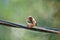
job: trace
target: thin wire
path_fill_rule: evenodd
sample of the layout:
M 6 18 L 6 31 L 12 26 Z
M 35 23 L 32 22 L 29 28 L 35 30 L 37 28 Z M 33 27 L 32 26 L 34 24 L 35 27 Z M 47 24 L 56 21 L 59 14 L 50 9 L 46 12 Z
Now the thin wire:
M 2 20 L 0 20 L 0 25 L 4 25 L 10 27 L 21 28 L 27 29 L 35 31 L 43 32 L 52 33 L 60 34 L 60 29 L 56 29 L 52 28 L 53 29 L 50 28 L 46 29 L 48 28 L 39 27 L 29 28 L 25 25 L 18 24 L 6 21 Z

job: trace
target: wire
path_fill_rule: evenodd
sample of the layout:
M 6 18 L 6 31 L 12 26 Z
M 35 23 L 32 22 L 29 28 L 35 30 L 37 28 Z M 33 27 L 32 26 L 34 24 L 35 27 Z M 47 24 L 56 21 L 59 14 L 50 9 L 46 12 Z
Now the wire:
M 35 31 L 43 32 L 52 33 L 60 34 L 60 30 L 58 29 L 51 28 L 53 29 L 49 28 L 46 28 L 40 27 L 28 28 L 27 26 L 23 25 L 10 22 L 2 20 L 0 20 L 0 25 L 4 25 L 10 27 L 21 28 L 27 29 Z

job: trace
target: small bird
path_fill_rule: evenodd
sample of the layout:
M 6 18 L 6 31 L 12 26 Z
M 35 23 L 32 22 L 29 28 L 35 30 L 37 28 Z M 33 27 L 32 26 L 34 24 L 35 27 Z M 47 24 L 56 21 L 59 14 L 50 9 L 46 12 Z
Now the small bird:
M 32 28 L 32 27 L 36 26 L 36 20 L 31 16 L 30 15 L 27 19 L 27 26 L 28 28 Z

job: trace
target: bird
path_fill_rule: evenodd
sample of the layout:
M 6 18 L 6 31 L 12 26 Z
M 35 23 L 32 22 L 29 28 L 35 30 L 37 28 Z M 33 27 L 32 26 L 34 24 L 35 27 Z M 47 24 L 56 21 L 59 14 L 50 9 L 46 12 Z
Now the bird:
M 27 21 L 27 27 L 30 28 L 34 28 L 32 27 L 36 26 L 36 21 L 32 16 L 28 16 Z

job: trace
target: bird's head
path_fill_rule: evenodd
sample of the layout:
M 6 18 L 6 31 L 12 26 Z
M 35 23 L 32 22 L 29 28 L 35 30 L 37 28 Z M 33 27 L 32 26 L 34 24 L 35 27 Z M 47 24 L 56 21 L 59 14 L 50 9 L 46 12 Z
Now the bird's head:
M 33 20 L 32 16 L 30 16 L 29 15 L 28 20 Z

